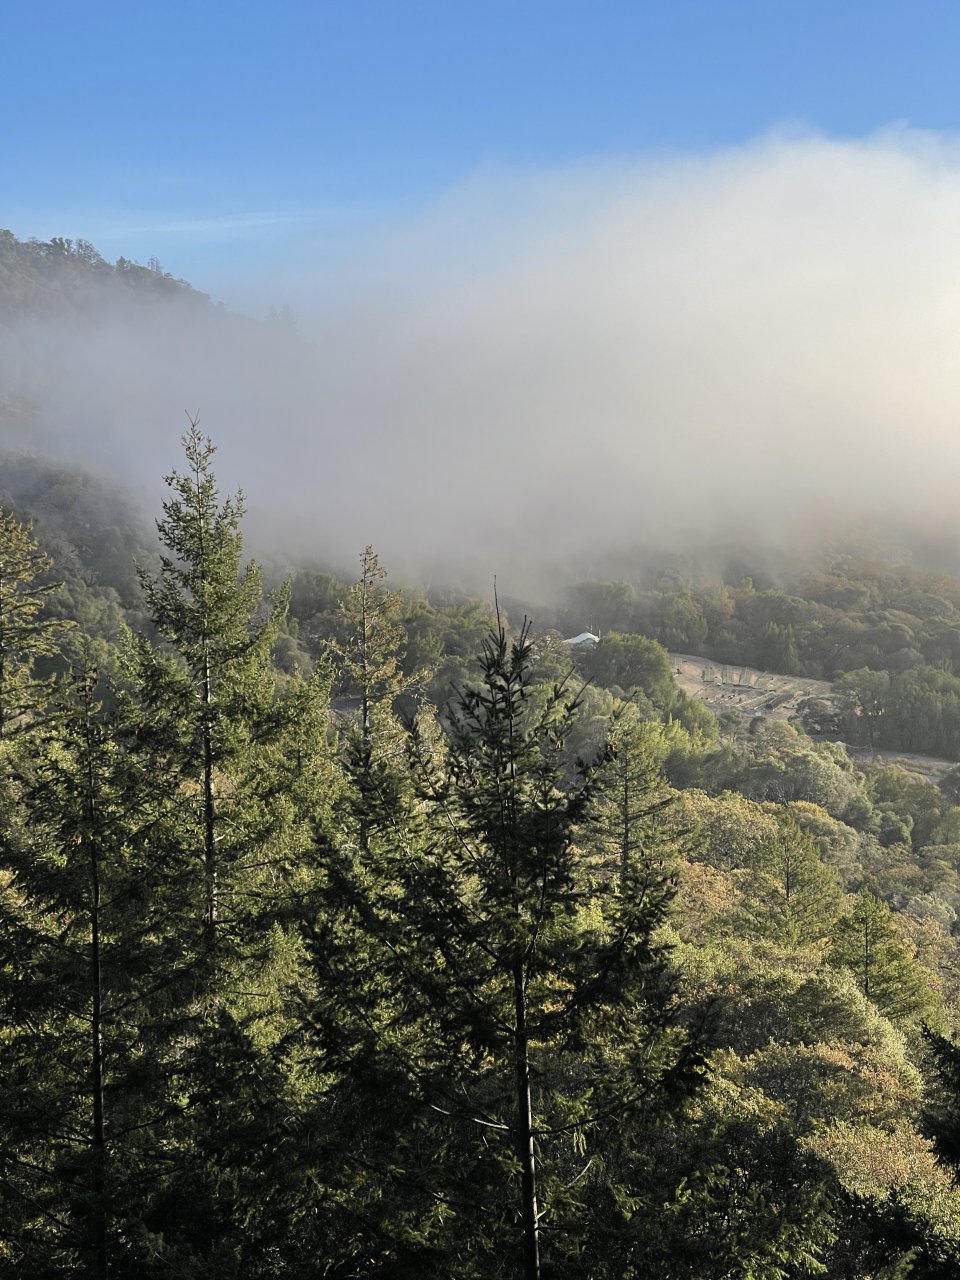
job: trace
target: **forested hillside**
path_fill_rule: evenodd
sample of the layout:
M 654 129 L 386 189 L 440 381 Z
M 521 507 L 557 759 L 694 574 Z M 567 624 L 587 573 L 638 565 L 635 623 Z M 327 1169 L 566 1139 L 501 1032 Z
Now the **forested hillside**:
M 814 741 L 793 724 L 722 725 L 674 687 L 663 617 L 703 611 L 707 593 L 680 584 L 622 598 L 599 645 L 575 656 L 559 632 L 480 602 L 392 588 L 369 547 L 354 582 L 306 569 L 270 590 L 242 550 L 242 501 L 219 495 L 210 442 L 192 428 L 152 538 L 124 504 L 80 474 L 23 459 L 6 473 L 0 539 L 0 888 L 2 892 L 0 1273 L 12 1276 L 395 1277 L 948 1277 L 960 1266 L 958 1095 L 960 792 L 952 775 L 939 787 L 904 769 L 855 763 L 841 744 Z M 864 626 L 864 591 L 915 620 L 948 610 L 957 585 L 878 568 L 862 580 L 834 575 L 834 625 Z M 747 650 L 749 601 L 767 624 L 781 600 L 807 602 L 742 584 L 720 595 L 727 634 Z M 584 622 L 583 588 L 567 616 Z
M 0 229 L 0 450 L 33 457 L 56 458 L 131 488 L 155 481 L 181 428 L 185 409 L 216 404 L 237 440 L 265 418 L 267 404 L 276 416 L 290 410 L 283 389 L 292 383 L 299 349 L 289 324 L 276 315 L 258 321 L 225 308 L 166 271 L 154 258 L 145 266 L 122 257 L 112 264 L 84 239 L 22 240 Z
M 39 329 L 51 337 L 61 325 L 80 332 L 101 322 L 105 314 L 125 316 L 127 323 L 146 320 L 162 303 L 172 301 L 190 311 L 213 310 L 211 299 L 164 271 L 155 259 L 147 267 L 121 258 L 114 264 L 107 262 L 89 241 L 55 237 L 49 241 L 20 240 L 8 230 L 0 229 L 0 420 L 6 438 L 25 443 L 39 419 L 39 406 L 31 393 L 36 389 L 31 367 L 32 334 Z M 49 365 L 45 371 L 49 382 L 61 378 L 64 372 Z M 48 355 L 52 358 L 57 346 L 52 342 Z
M 81 290 L 94 282 L 102 289 L 151 294 L 175 292 L 193 298 L 199 304 L 208 304 L 210 299 L 184 281 L 175 279 L 154 259 L 145 267 L 122 257 L 114 264 L 108 263 L 89 241 L 55 237 L 51 241 L 20 240 L 8 230 L 0 229 L 0 299 L 6 311 L 36 311 L 61 308 L 65 305 L 84 306 L 85 300 Z
M 893 565 L 837 554 L 814 562 L 806 559 L 779 570 L 774 581 L 769 565 L 754 570 L 760 581 L 746 573 L 742 557 L 723 572 L 648 570 L 632 581 L 585 582 L 569 590 L 566 607 L 558 611 L 559 624 L 573 629 L 586 618 L 602 631 L 642 632 L 671 650 L 706 655 L 716 661 L 839 682 L 838 708 L 845 717 L 847 739 L 855 743 L 960 759 L 960 580 L 903 562 Z
M 229 328 L 251 326 L 153 265 L 108 264 L 85 242 L 22 242 L 0 233 L 0 439 L 0 1277 L 370 1278 L 760 1280 L 950 1278 L 960 1264 L 960 768 L 941 778 L 878 757 L 882 747 L 960 758 L 960 580 L 899 555 L 895 563 L 848 553 L 783 559 L 687 555 L 667 565 L 642 549 L 623 579 L 589 578 L 528 613 L 525 600 L 392 582 L 370 546 L 341 574 L 328 548 L 256 565 L 243 549 L 244 499 L 220 493 L 212 443 L 192 424 L 156 519 L 96 468 L 43 455 L 50 409 L 21 396 L 33 326 L 93 324 L 105 297 L 114 315 L 212 316 Z M 832 682 L 828 697 L 799 718 L 712 712 L 678 688 L 667 650 Z M 79 396 L 60 424 L 69 436 L 84 417 Z M 593 647 L 566 642 L 587 627 L 601 636 Z

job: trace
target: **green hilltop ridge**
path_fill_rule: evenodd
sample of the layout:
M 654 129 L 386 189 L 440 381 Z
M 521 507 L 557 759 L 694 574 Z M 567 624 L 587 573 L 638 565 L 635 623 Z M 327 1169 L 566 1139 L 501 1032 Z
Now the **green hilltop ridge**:
M 70 433 L 71 422 L 50 421 L 50 411 L 44 403 L 45 383 L 70 379 L 70 372 L 59 367 L 56 346 L 38 356 L 33 345 L 37 334 L 45 331 L 81 335 L 106 314 L 141 333 L 143 346 L 148 347 L 152 338 L 145 322 L 162 308 L 172 308 L 182 317 L 209 313 L 227 319 L 207 296 L 163 270 L 156 260 L 145 266 L 120 257 L 113 265 L 105 260 L 92 244 L 82 239 L 21 240 L 8 230 L 0 229 L 0 447 L 31 452 L 54 431 Z
M 212 305 L 208 296 L 165 271 L 154 258 L 145 266 L 121 257 L 113 264 L 106 261 L 92 244 L 85 240 L 54 237 L 50 241 L 20 240 L 10 230 L 0 229 L 0 320 L 9 321 L 12 313 L 32 314 L 72 308 L 82 313 L 93 299 L 110 292 L 117 296 L 149 298 L 175 295 L 199 305 Z

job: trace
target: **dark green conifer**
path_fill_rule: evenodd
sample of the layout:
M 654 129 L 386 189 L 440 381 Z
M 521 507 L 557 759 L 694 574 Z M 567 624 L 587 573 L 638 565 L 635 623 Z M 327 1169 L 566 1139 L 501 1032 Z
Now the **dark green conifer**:
M 666 950 L 656 939 L 671 897 L 668 880 L 651 878 L 641 846 L 629 840 L 614 864 L 594 845 L 596 812 L 612 753 L 571 773 L 564 745 L 579 712 L 576 692 L 563 683 L 538 696 L 527 628 L 511 644 L 501 626 L 484 646 L 478 683 L 460 693 L 438 726 L 424 719 L 410 741 L 417 803 L 378 817 L 382 837 L 375 862 L 358 850 L 340 857 L 340 911 L 366 939 L 365 978 L 356 976 L 328 933 L 313 951 L 318 974 L 338 973 L 340 1023 L 332 1034 L 353 1033 L 341 1064 L 346 1091 L 373 1090 L 389 1099 L 389 1115 L 371 1102 L 350 1154 L 365 1162 L 368 1195 L 374 1186 L 393 1240 L 384 1250 L 381 1274 L 489 1275 L 497 1268 L 539 1277 L 543 1248 L 554 1267 L 574 1266 L 594 1215 L 619 1215 L 625 1202 L 607 1183 L 605 1150 L 623 1144 L 640 1114 L 684 1094 L 696 1078 L 699 1060 L 678 1025 Z
M 308 857 L 331 804 L 334 776 L 326 740 L 327 684 L 322 674 L 311 682 L 278 678 L 270 658 L 286 598 L 265 602 L 257 565 L 243 563 L 242 497 L 221 501 L 212 469 L 213 446 L 193 424 L 184 439 L 188 470 L 167 478 L 171 493 L 158 526 L 163 554 L 158 578 L 141 577 L 159 643 L 140 635 L 128 650 L 129 698 L 124 710 L 132 728 L 131 755 L 163 778 L 163 819 L 168 862 L 180 878 L 180 913 L 174 924 L 194 982 L 184 1014 L 177 1069 L 183 1105 L 174 1136 L 181 1158 L 172 1176 L 159 1186 L 150 1222 L 172 1257 L 189 1257 L 198 1274 L 225 1264 L 246 1268 L 283 1229 L 270 1206 L 284 1171 L 263 1152 L 272 1145 L 279 1160 L 291 1101 L 286 1092 L 298 1070 L 287 992 L 298 985 L 302 904 L 313 899 L 319 882 L 314 859 Z
M 829 955 L 831 962 L 845 967 L 851 971 L 864 994 L 887 1016 L 894 1019 L 915 1020 L 932 1015 L 936 1008 L 936 997 L 907 943 L 894 924 L 890 907 L 864 888 L 857 897 L 853 910 L 838 921 Z
M 184 1033 L 183 1003 L 194 984 L 171 923 L 183 912 L 182 882 L 163 842 L 163 811 L 157 804 L 157 779 L 138 769 L 96 699 L 96 676 L 89 668 L 63 683 L 57 715 L 34 741 L 34 761 L 28 780 L 9 780 L 0 841 L 3 871 L 0 995 L 5 1033 L 0 1054 L 0 1123 L 6 1156 L 5 1175 L 0 1184 L 0 1238 L 7 1243 L 0 1264 L 18 1276 L 78 1275 L 98 1278 L 132 1273 L 142 1255 L 140 1233 L 152 1190 L 170 1159 L 167 1124 L 183 1103 L 173 1046 Z

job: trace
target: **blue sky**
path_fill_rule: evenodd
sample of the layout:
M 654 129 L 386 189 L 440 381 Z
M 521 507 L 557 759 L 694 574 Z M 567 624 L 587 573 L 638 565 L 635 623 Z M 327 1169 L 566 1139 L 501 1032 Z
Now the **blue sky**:
M 42 5 L 0 4 L 2 163 L 0 170 L 0 224 L 23 236 L 85 236 L 109 256 L 158 257 L 165 267 L 205 288 L 222 289 L 232 272 L 254 273 L 304 239 L 332 259 L 483 170 L 542 172 L 588 161 L 679 152 L 705 153 L 778 128 L 805 128 L 833 137 L 861 137 L 893 122 L 948 133 L 958 130 L 957 55 L 960 50 L 960 5 L 955 3 L 842 0 L 674 0 L 670 3 L 612 0 L 329 0 L 114 2 L 49 0 Z

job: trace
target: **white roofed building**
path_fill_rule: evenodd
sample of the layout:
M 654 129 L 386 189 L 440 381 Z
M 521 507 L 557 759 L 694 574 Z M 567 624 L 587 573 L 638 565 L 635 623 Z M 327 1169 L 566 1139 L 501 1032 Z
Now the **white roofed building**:
M 565 639 L 564 643 L 572 647 L 579 647 L 583 646 L 590 647 L 594 647 L 599 643 L 600 637 L 588 631 L 585 631 L 572 638 Z

